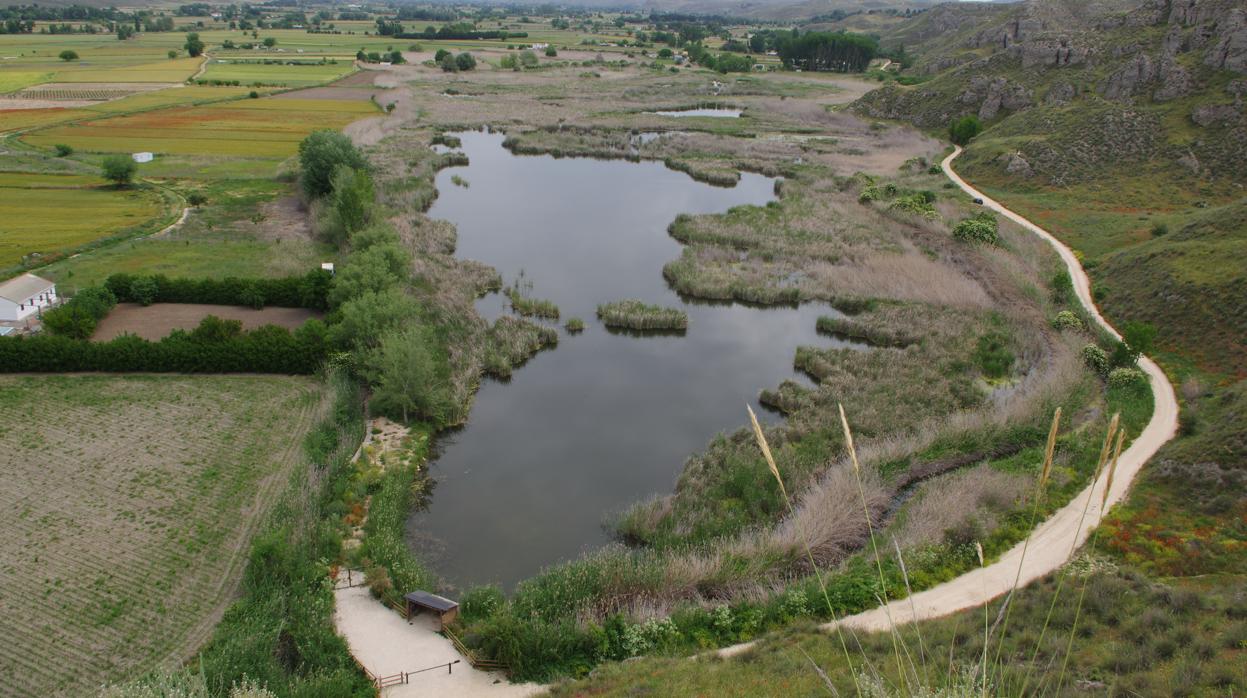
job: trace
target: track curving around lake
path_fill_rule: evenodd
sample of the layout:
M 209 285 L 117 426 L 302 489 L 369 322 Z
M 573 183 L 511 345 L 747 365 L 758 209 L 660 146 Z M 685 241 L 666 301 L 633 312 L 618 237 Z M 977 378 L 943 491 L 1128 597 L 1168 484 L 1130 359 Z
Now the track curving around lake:
M 1148 357 L 1140 357 L 1139 367 L 1147 374 L 1154 398 L 1154 411 L 1148 424 L 1120 456 L 1112 485 L 1103 509 L 1101 503 L 1106 482 L 1103 477 L 1096 480 L 1034 530 L 1023 559 L 1023 543 L 1019 543 L 994 562 L 924 591 L 871 610 L 843 618 L 839 622 L 849 627 L 869 631 L 884 631 L 895 625 L 937 618 L 980 605 L 1009 592 L 1016 584 L 1021 587 L 1060 568 L 1087 539 L 1108 509 L 1123 499 L 1138 473 L 1163 445 L 1175 436 L 1178 425 L 1178 407 L 1174 388 L 1161 368 Z M 1080 303 L 1099 326 L 1116 338 L 1122 337 L 1100 313 L 1091 296 L 1089 278 L 1071 249 L 1047 231 L 995 201 L 965 182 L 952 168 L 952 162 L 963 150 L 956 147 L 940 164 L 946 175 L 970 196 L 981 199 L 983 207 L 993 211 L 1042 238 L 1052 245 L 1067 268 Z M 732 655 L 750 647 L 752 642 L 720 649 L 720 655 Z M 829 630 L 836 625 L 834 621 L 822 627 Z

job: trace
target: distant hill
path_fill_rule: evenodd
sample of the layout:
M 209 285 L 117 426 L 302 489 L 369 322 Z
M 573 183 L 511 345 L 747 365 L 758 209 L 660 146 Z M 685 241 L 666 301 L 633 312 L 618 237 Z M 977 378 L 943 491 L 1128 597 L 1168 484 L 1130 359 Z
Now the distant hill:
M 1247 170 L 1242 161 L 1247 150 L 1247 8 L 1241 0 L 1034 0 L 1014 5 L 944 4 L 886 28 L 881 37 L 884 47 L 904 46 L 916 61 L 905 73 L 912 86 L 890 83 L 864 96 L 853 108 L 864 116 L 906 120 L 926 129 L 943 131 L 953 118 L 976 114 L 986 130 L 971 142 L 958 166 L 974 182 L 1007 196 L 1031 218 L 1046 222 L 1085 254 L 1105 307 L 1121 319 L 1145 319 L 1160 327 L 1162 345 L 1196 359 L 1208 369 L 1235 374 L 1247 373 L 1247 308 L 1241 263 L 1228 262 L 1247 246 L 1247 227 L 1242 226 Z

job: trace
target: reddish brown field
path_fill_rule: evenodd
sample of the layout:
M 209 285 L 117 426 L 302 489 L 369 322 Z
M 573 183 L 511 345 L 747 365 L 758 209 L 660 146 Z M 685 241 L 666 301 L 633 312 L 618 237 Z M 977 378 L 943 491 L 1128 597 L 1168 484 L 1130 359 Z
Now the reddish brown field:
M 106 341 L 124 334 L 132 334 L 148 340 L 159 340 L 175 329 L 191 330 L 205 317 L 211 314 L 223 319 L 241 320 L 244 330 L 252 330 L 268 324 L 277 325 L 292 330 L 310 318 L 322 316 L 319 312 L 301 308 L 268 307 L 260 310 L 239 306 L 196 304 L 157 303 L 146 307 L 131 303 L 121 303 L 106 317 L 100 322 L 92 339 L 98 341 Z

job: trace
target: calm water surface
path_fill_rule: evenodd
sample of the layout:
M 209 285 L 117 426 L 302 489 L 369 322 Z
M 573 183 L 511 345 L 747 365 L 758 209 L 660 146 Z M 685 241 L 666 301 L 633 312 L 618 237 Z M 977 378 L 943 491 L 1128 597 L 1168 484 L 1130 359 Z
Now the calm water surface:
M 693 109 L 666 111 L 655 111 L 654 114 L 671 117 L 702 117 L 725 118 L 738 118 L 742 115 L 743 111 L 738 109 L 716 108 L 697 108 Z
M 660 270 L 682 250 L 665 230 L 678 213 L 719 213 L 739 204 L 764 204 L 773 199 L 774 180 L 746 173 L 734 189 L 708 186 L 658 164 L 514 155 L 501 147 L 501 134 L 460 133 L 470 166 L 443 170 L 436 179 L 439 196 L 429 215 L 458 225 L 458 255 L 494 265 L 508 284 L 520 278 L 532 284 L 530 295 L 555 301 L 565 318 L 581 316 L 589 327 L 580 335 L 561 334 L 558 348 L 538 354 L 505 383 L 486 379 L 477 395 L 467 427 L 442 438 L 432 472 L 437 482 L 428 509 L 412 513 L 408 526 L 409 545 L 452 584 L 498 583 L 508 588 L 550 564 L 575 557 L 608 541 L 603 519 L 652 494 L 670 492 L 686 458 L 705 447 L 714 434 L 747 424 L 746 402 L 755 406 L 758 393 L 788 378 L 803 379 L 791 369 L 795 348 L 800 344 L 852 346 L 815 334 L 816 317 L 836 312 L 824 306 L 775 309 L 684 302 L 667 287 Z M 685 309 L 690 324 L 685 336 L 629 336 L 609 332 L 595 319 L 596 304 L 628 297 Z M 495 294 L 478 302 L 482 315 L 492 319 L 506 312 L 505 298 Z M 456 174 L 468 182 L 466 189 L 449 181 Z

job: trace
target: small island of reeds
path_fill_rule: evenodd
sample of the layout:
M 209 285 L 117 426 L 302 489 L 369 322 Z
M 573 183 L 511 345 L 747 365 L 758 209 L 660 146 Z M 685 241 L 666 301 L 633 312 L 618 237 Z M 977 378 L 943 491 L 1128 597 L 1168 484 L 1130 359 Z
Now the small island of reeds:
M 607 327 L 644 331 L 653 330 L 685 330 L 688 325 L 688 317 L 684 311 L 676 309 L 647 304 L 635 299 L 630 299 L 598 305 L 597 315 Z

